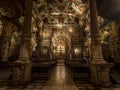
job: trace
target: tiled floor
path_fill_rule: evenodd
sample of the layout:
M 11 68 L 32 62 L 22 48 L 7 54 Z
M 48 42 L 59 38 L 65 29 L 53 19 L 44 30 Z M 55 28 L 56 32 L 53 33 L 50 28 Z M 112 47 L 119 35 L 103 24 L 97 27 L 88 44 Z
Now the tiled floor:
M 4 70 L 0 72 L 0 90 L 120 90 L 120 85 L 117 85 L 113 87 L 109 88 L 97 88 L 90 85 L 84 84 L 83 86 L 82 84 L 77 88 L 70 75 L 67 71 L 65 67 L 64 62 L 63 64 L 60 60 L 54 70 L 54 71 L 50 77 L 50 78 L 47 83 L 44 83 L 44 82 L 40 80 L 36 80 L 30 83 L 26 86 L 23 88 L 20 87 L 22 86 L 17 87 L 13 87 L 2 85 L 4 84 L 6 84 L 2 82 L 3 78 L 4 80 L 7 79 L 8 79 L 8 77 L 10 74 L 10 70 Z M 119 76 L 118 72 L 116 75 L 118 75 L 118 76 L 115 76 L 115 78 L 119 78 L 117 77 Z M 119 71 L 115 71 L 117 72 Z
M 72 79 L 69 74 L 66 70 L 65 66 L 63 65 L 59 65 L 57 66 L 56 67 L 56 68 L 54 72 L 50 78 L 50 79 L 47 83 L 43 88 L 42 90 L 78 90 Z

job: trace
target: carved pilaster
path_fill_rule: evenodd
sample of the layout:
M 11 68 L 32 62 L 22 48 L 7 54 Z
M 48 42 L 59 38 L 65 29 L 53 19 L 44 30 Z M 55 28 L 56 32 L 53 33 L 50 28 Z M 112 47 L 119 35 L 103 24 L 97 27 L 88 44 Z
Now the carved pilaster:
M 2 38 L 1 45 L 1 61 L 6 62 L 8 61 L 9 53 L 10 41 L 11 41 L 12 27 L 13 27 L 11 23 L 6 21 L 7 22 L 2 22 L 4 23 L 3 28 L 4 29 L 2 35 L 1 40 Z
M 116 55 L 114 57 L 114 62 L 120 64 L 120 41 L 119 40 L 117 41 L 116 42 L 114 46 L 116 46 L 115 49 Z
M 72 58 L 81 62 L 83 61 L 83 44 L 85 43 L 83 41 L 84 37 L 83 39 L 83 34 L 82 30 L 77 30 L 72 37 L 71 44 L 72 54 Z
M 101 52 L 102 48 L 101 50 L 100 36 L 100 30 L 98 28 L 98 23 L 97 14 L 97 10 L 96 1 L 94 0 L 90 0 L 90 15 L 91 23 L 90 21 L 91 25 L 91 33 L 92 47 L 92 51 L 93 55 L 92 58 L 92 62 L 95 62 L 104 61 L 102 55 L 102 50 Z
M 48 41 L 43 41 L 42 44 L 43 44 L 40 49 L 41 49 L 40 58 L 40 59 L 49 60 L 50 58 L 50 50 L 51 52 L 50 48 L 51 50 L 50 44 L 51 46 L 51 39 L 45 39 Z
M 45 43 L 43 41 L 43 29 L 44 31 L 43 23 L 43 22 L 41 21 L 37 22 L 38 28 L 37 26 L 38 30 L 36 33 L 36 41 L 37 45 L 34 53 L 36 54 L 34 54 L 36 59 L 38 60 L 42 60 L 40 59 L 44 58 L 43 51 L 43 46 L 45 46 L 41 44 Z M 46 56 L 45 57 L 46 59 Z
M 83 32 L 84 27 L 82 27 L 80 31 L 80 36 L 79 36 L 81 44 L 80 43 L 81 49 L 81 58 L 83 61 L 84 57 L 84 46 L 85 38 Z
M 114 46 L 114 59 L 115 61 L 113 62 L 118 63 L 120 64 L 120 22 L 116 22 L 115 25 L 114 29 L 112 30 L 115 30 L 116 34 L 116 38 L 113 42 Z
M 36 40 L 37 46 L 35 46 L 35 52 L 34 50 L 33 55 L 38 61 L 40 58 L 41 49 L 40 51 L 41 47 L 42 37 L 42 32 L 41 34 L 42 30 L 42 26 L 43 28 L 42 22 L 38 23 L 37 21 L 37 25 L 40 27 L 37 27 L 38 31 L 36 33 Z
M 101 45 L 100 40 L 100 30 L 98 28 L 97 12 L 96 0 L 90 0 L 90 11 L 91 27 L 91 36 L 92 44 L 92 48 L 91 52 L 92 50 L 92 54 L 91 69 L 90 67 L 91 71 L 91 78 L 90 78 L 92 83 L 95 85 L 104 86 L 110 86 L 110 79 L 109 74 L 110 66 L 111 68 L 112 64 L 108 63 L 103 60 Z M 105 76 L 106 78 L 106 79 L 104 78 Z

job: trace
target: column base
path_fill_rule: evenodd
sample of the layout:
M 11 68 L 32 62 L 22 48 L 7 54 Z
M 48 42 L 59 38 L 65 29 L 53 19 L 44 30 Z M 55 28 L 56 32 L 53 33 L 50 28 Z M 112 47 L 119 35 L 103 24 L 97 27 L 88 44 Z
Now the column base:
M 31 67 L 32 65 L 30 60 L 25 61 L 19 60 L 16 61 L 11 64 L 13 68 L 12 79 L 12 83 L 10 84 L 15 85 L 26 84 L 30 82 L 31 80 Z
M 91 63 L 91 68 L 90 66 L 91 73 L 90 80 L 93 85 L 107 87 L 111 86 L 110 77 L 109 73 L 110 69 L 113 65 L 112 63 L 103 62 L 99 63 L 101 62 L 97 63 Z

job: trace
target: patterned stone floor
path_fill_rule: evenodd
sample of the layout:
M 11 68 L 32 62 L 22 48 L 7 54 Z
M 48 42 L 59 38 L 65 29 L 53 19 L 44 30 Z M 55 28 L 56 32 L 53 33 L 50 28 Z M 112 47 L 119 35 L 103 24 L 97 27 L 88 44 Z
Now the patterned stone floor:
M 82 86 L 82 84 L 78 87 L 76 87 L 76 86 L 72 79 L 70 75 L 67 71 L 64 65 L 63 63 L 62 65 L 61 61 L 55 68 L 55 70 L 52 74 L 47 82 L 42 80 L 37 80 L 33 81 L 27 85 L 23 87 L 23 86 L 14 87 L 8 86 L 0 86 L 0 90 L 120 90 L 120 85 L 117 85 L 110 88 L 104 88 L 100 87 L 98 88 L 94 87 L 89 84 L 83 84 Z M 2 78 L 7 78 L 7 75 L 8 77 L 10 73 L 9 72 L 11 71 L 7 70 L 5 71 L 0 72 L 0 80 L 4 79 Z M 1 85 L 2 85 L 3 82 L 0 81 Z
M 72 79 L 66 69 L 64 65 L 60 64 L 59 63 L 57 67 L 56 65 L 56 68 L 54 72 L 50 78 L 50 79 L 47 83 L 43 88 L 42 90 L 78 90 L 78 89 L 74 83 Z

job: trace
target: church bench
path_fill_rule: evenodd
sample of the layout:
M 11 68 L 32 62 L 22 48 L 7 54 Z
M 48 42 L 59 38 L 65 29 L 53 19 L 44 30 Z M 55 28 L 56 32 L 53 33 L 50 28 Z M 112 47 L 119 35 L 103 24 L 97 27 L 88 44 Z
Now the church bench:
M 84 79 L 89 79 L 90 75 L 90 65 L 85 63 L 73 62 L 67 62 L 66 65 L 74 81 L 75 80 L 78 80 L 81 79 L 79 80 Z
M 41 62 L 39 63 L 34 63 L 32 66 L 32 72 L 34 76 L 42 79 L 48 79 L 51 74 L 52 70 L 53 72 L 53 67 L 57 64 L 54 62 Z M 36 74 L 38 75 L 35 75 Z

